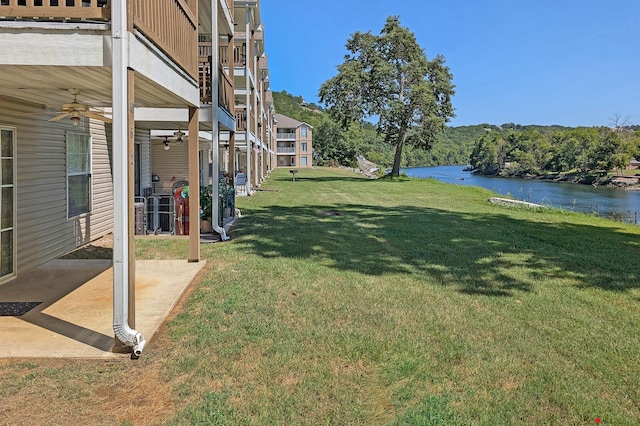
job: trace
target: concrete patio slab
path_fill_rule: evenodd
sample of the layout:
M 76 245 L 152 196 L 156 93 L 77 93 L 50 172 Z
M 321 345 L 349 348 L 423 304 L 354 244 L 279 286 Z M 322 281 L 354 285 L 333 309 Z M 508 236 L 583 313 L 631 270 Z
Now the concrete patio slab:
M 10 302 L 23 302 L 15 305 L 29 307 L 33 306 L 24 302 L 41 302 L 21 316 L 0 316 L 0 334 L 2 341 L 0 348 L 0 358 L 107 358 L 128 357 L 128 354 L 119 354 L 111 352 L 114 341 L 112 326 L 113 318 L 113 271 L 110 260 L 58 260 L 50 262 L 0 287 L 0 301 L 6 305 Z M 190 263 L 185 260 L 136 260 L 136 321 L 135 328 L 149 342 L 185 291 L 204 267 L 206 262 Z

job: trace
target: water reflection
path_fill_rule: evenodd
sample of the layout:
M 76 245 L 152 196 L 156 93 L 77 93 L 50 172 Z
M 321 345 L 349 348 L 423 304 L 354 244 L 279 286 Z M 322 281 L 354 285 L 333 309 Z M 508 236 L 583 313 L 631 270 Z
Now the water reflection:
M 402 169 L 409 176 L 423 178 L 433 178 L 448 183 L 483 187 L 501 195 L 509 195 L 517 199 L 547 206 L 586 213 L 597 213 L 601 216 L 610 217 L 614 214 L 618 219 L 623 215 L 626 222 L 637 222 L 637 216 L 640 211 L 640 192 L 604 187 L 532 179 L 506 178 L 483 176 L 463 170 L 463 166 L 436 166 L 432 167 L 419 167 Z

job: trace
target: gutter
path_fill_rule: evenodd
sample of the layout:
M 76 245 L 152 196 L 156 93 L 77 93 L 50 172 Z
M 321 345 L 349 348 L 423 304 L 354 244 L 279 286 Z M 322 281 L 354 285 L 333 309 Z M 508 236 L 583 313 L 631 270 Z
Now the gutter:
M 212 141 L 211 146 L 212 152 L 213 174 L 212 178 L 213 182 L 212 195 L 212 229 L 220 235 L 222 241 L 226 241 L 230 239 L 227 235 L 225 229 L 219 226 L 219 204 L 220 202 L 219 193 L 219 124 L 218 120 L 219 112 L 218 102 L 219 96 L 219 65 L 218 50 L 216 47 L 218 38 L 217 29 L 217 25 L 212 25 L 212 40 L 214 40 L 214 47 L 211 53 L 212 73 L 212 101 L 212 114 Z M 218 22 L 218 7 L 212 7 L 211 18 L 213 23 Z
M 129 273 L 129 265 L 128 242 L 130 237 L 128 223 L 128 154 L 127 150 L 128 134 L 128 113 L 127 109 L 128 95 L 128 87 L 127 16 L 126 1 L 114 1 L 112 5 L 112 52 L 113 57 L 112 68 L 113 126 L 113 173 L 114 207 L 113 286 L 113 329 L 117 338 L 126 345 L 132 348 L 133 356 L 139 357 L 147 343 L 141 333 L 130 327 L 128 323 Z

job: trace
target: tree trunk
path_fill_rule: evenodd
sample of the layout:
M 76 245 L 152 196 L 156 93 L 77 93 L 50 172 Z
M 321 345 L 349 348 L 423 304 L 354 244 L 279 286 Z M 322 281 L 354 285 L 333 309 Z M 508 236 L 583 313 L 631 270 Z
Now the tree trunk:
M 391 176 L 399 176 L 400 165 L 401 161 L 403 145 L 404 141 L 404 131 L 401 131 L 398 136 L 394 158 L 393 166 L 392 169 Z

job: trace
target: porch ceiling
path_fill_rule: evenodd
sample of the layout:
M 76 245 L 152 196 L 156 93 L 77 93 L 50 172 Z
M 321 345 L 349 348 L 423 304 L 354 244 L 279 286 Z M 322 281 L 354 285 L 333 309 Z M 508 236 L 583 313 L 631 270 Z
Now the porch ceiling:
M 14 65 L 0 65 L 0 96 L 14 98 L 34 104 L 34 107 L 50 110 L 52 114 L 60 109 L 63 104 L 71 102 L 73 98 L 69 91 L 70 87 L 79 89 L 78 101 L 92 107 L 112 107 L 111 67 L 78 67 Z M 135 106 L 140 107 L 158 108 L 175 107 L 185 108 L 188 106 L 182 98 L 156 83 L 140 74 L 136 74 L 135 85 Z M 164 123 L 170 128 L 178 128 L 180 123 Z
M 219 35 L 229 35 L 233 34 L 233 19 L 230 8 L 226 0 L 200 0 L 198 3 L 199 29 L 199 33 L 204 34 L 211 34 L 212 30 L 211 21 L 212 3 L 216 3 L 218 7 L 218 13 L 217 30 Z

